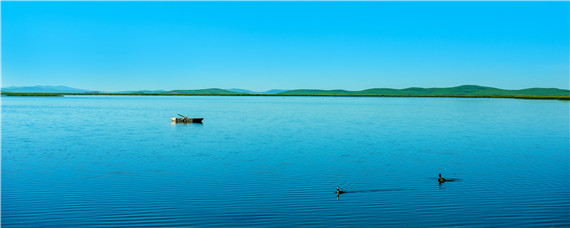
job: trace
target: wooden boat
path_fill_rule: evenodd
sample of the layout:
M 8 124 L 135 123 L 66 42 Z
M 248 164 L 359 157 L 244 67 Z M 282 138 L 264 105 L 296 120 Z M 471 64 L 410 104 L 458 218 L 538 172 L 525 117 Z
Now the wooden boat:
M 188 118 L 188 116 L 183 116 L 185 115 L 178 114 L 178 115 L 183 118 L 171 118 L 172 122 L 179 123 L 202 123 L 203 118 Z
M 182 118 L 171 118 L 172 122 L 181 123 L 202 123 L 203 118 L 190 118 L 184 117 Z

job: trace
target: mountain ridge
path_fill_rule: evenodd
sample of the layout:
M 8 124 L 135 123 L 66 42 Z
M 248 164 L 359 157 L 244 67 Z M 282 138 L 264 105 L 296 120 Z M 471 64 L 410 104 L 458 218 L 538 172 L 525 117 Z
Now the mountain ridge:
M 413 87 L 402 89 L 380 88 L 375 88 L 357 91 L 339 90 L 315 90 L 311 89 L 291 90 L 278 94 L 281 95 L 360 95 L 394 95 L 417 96 L 421 95 L 430 96 L 570 96 L 570 90 L 559 89 L 557 88 L 531 88 L 516 90 L 510 90 L 474 85 L 462 85 L 462 86 L 439 88 L 429 88 Z
M 439 88 L 437 87 L 431 88 L 411 87 L 403 89 L 381 88 L 374 88 L 356 91 L 352 91 L 340 89 L 331 90 L 309 89 L 283 90 L 271 90 L 264 92 L 255 92 L 243 89 L 223 89 L 215 88 L 186 90 L 182 89 L 166 91 L 167 90 L 141 90 L 117 92 L 112 93 L 72 88 L 65 86 L 34 86 L 16 87 L 14 86 L 2 88 L 2 93 L 62 93 L 93 94 L 97 93 L 112 94 L 133 94 L 174 95 L 178 94 L 183 95 L 268 95 L 301 96 L 332 96 L 336 95 L 343 96 L 380 96 L 384 95 L 389 96 L 570 96 L 570 90 L 554 88 L 530 88 L 515 90 L 500 89 L 498 88 L 474 85 L 462 85 L 462 86 Z
M 6 87 L 1 89 L 2 92 L 23 93 L 89 93 L 96 92 L 96 91 L 81 89 L 60 85 L 56 86 L 46 86 L 38 85 L 36 86 L 14 86 Z

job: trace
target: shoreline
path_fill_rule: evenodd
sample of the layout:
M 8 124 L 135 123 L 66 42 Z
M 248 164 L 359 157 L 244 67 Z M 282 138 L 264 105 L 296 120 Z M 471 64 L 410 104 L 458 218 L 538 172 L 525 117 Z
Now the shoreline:
M 523 99 L 550 100 L 570 100 L 570 96 L 519 96 L 497 95 L 357 95 L 335 94 L 313 94 L 309 95 L 299 94 L 174 94 L 152 93 L 1 93 L 2 96 L 32 97 L 57 97 L 81 95 L 92 96 L 98 96 L 102 95 L 111 96 L 262 96 L 285 97 L 416 97 L 439 98 L 500 98 Z

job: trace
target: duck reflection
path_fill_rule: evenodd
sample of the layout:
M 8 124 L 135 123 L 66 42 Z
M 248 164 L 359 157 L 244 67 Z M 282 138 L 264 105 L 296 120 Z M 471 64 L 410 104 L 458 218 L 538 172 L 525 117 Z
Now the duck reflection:
M 353 193 L 359 193 L 374 192 L 391 191 L 402 191 L 407 189 L 396 188 L 386 189 L 382 189 L 364 190 L 357 190 L 349 191 L 341 190 L 338 186 L 336 190 L 337 197 L 336 197 L 338 201 L 340 199 L 340 195 L 342 194 Z

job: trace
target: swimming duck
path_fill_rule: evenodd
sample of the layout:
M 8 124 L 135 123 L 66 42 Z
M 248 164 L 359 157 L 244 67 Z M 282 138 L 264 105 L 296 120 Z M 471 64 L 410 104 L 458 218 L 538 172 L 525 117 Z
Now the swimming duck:
M 438 182 L 440 183 L 440 184 L 445 182 L 446 180 L 446 179 L 441 177 L 441 174 L 439 174 Z
M 337 194 L 343 194 L 344 192 L 345 191 L 340 190 L 338 186 L 337 189 Z

